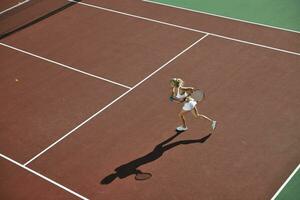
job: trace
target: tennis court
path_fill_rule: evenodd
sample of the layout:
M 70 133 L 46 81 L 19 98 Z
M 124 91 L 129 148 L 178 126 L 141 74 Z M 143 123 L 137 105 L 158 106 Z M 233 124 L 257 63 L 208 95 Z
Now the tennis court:
M 170 2 L 130 0 L 119 1 L 103 0 L 64 1 L 56 0 L 52 2 L 41 0 L 18 6 L 18 12 L 4 14 L 0 19 L 2 36 L 0 41 L 1 73 L 0 154 L 1 170 L 0 193 L 2 199 L 145 199 L 191 199 L 297 199 L 300 195 L 296 188 L 299 184 L 300 140 L 299 132 L 300 108 L 299 102 L 300 68 L 300 34 L 295 30 L 286 30 L 268 25 L 247 22 L 190 10 Z M 180 77 L 189 85 L 199 87 L 205 91 L 207 99 L 199 104 L 199 111 L 218 120 L 218 128 L 213 133 L 207 121 L 193 119 L 192 115 L 188 116 L 189 131 L 178 133 L 174 130 L 179 123 L 178 114 L 182 105 L 169 102 L 170 87 L 169 80 L 174 77 Z M 149 179 L 140 181 L 134 179 L 136 170 L 153 175 Z M 29 25 L 17 20 L 28 12 L 37 14 L 28 17 Z M 5 2 L 1 9 L 13 6 Z M 46 13 L 45 5 L 49 5 L 51 11 Z

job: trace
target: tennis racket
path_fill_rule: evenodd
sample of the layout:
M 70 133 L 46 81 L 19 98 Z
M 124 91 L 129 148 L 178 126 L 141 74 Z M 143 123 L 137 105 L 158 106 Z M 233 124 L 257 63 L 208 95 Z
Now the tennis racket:
M 198 89 L 194 90 L 192 94 L 190 96 L 196 101 L 201 101 L 205 98 L 205 94 L 202 90 Z

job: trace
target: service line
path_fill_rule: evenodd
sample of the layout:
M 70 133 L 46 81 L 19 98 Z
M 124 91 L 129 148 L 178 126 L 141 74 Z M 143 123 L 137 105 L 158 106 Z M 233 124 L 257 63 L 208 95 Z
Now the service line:
M 0 42 L 0 46 L 1 45 L 14 50 L 31 56 L 57 65 L 70 70 L 75 71 L 88 76 L 99 79 L 103 81 L 111 83 L 115 85 L 116 85 L 129 89 L 131 89 L 131 87 L 114 81 L 98 76 L 95 75 L 81 70 L 75 68 L 65 64 L 60 63 L 56 61 L 43 57 L 29 52 L 21 49 L 19 48 L 14 47 L 10 45 L 3 43 Z

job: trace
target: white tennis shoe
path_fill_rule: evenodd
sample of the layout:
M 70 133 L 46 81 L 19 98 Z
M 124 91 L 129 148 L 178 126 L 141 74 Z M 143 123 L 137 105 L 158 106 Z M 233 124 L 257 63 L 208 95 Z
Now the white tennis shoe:
M 216 121 L 212 121 L 212 122 L 211 126 L 213 130 L 215 130 L 217 123 Z
M 175 129 L 178 131 L 185 131 L 189 129 L 186 127 L 180 126 Z

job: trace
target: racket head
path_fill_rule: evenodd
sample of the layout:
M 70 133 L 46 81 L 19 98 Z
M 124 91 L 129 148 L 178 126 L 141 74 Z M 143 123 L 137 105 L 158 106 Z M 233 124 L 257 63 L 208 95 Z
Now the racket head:
M 150 173 L 137 173 L 135 176 L 135 180 L 146 180 L 152 177 L 152 174 Z
M 201 89 L 196 89 L 196 91 L 195 89 L 191 95 L 192 98 L 196 101 L 201 101 L 205 98 L 205 94 L 204 91 L 200 90 Z

